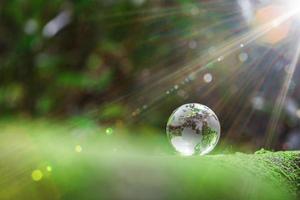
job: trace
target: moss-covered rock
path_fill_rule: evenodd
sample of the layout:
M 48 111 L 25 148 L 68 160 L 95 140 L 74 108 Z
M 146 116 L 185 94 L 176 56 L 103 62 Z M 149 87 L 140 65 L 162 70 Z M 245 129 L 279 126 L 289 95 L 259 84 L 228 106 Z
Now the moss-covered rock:
M 116 137 L 112 140 L 113 135 L 101 134 L 101 130 L 92 129 L 69 129 L 62 126 L 52 125 L 45 123 L 25 124 L 19 123 L 11 127 L 1 123 L 0 146 L 1 151 L 0 160 L 0 199 L 29 199 L 33 200 L 42 199 L 69 199 L 73 200 L 90 199 L 220 199 L 239 199 L 256 200 L 260 199 L 281 200 L 297 199 L 297 194 L 299 190 L 300 176 L 300 152 L 270 152 L 262 149 L 254 154 L 237 153 L 226 155 L 193 156 L 187 157 L 145 151 L 144 146 L 155 146 L 164 138 L 158 138 L 154 142 L 150 142 L 150 135 L 144 137 L 137 143 L 130 143 L 130 137 Z M 163 147 L 163 143 L 158 145 Z M 122 130 L 114 130 L 118 132 Z

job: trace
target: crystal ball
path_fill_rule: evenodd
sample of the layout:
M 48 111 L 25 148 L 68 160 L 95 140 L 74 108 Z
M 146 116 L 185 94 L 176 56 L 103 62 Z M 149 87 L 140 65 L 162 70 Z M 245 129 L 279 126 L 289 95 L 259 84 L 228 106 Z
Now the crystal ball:
M 213 150 L 217 144 L 220 137 L 220 124 L 218 119 L 215 113 L 211 109 L 204 105 L 196 103 L 189 103 L 181 106 L 174 111 L 169 118 L 166 129 L 167 135 L 170 142 L 176 151 L 183 155 L 203 155 L 207 154 Z

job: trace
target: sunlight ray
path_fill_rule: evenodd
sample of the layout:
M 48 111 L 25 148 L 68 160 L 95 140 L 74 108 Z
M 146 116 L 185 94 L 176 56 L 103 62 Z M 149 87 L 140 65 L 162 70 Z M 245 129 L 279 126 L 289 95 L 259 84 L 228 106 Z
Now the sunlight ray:
M 278 135 L 276 133 L 276 129 L 278 125 L 278 122 L 280 118 L 282 110 L 284 104 L 289 90 L 290 84 L 296 68 L 299 59 L 300 51 L 300 39 L 297 43 L 295 54 L 290 65 L 288 73 L 286 75 L 281 89 L 276 100 L 273 111 L 272 112 L 271 117 L 267 131 L 265 140 L 265 144 L 270 148 L 274 147 L 274 143 L 275 145 L 277 140 Z

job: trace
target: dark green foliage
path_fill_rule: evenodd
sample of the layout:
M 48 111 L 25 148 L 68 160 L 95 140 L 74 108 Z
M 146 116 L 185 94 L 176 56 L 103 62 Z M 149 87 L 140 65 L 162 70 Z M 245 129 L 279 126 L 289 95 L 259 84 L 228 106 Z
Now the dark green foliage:
M 192 5 L 201 8 L 197 1 L 186 1 L 146 2 L 140 5 L 131 0 L 119 1 L 94 0 L 84 1 L 67 1 L 57 0 L 49 2 L 37 0 L 29 1 L 3 1 L 0 5 L 0 101 L 0 112 L 4 114 L 21 113 L 32 115 L 43 115 L 48 114 L 66 116 L 98 110 L 109 102 L 114 101 L 120 97 L 134 92 L 162 78 L 154 76 L 156 72 L 164 68 L 166 72 L 158 74 L 165 76 L 184 65 L 185 59 L 188 63 L 195 52 L 190 52 L 187 45 L 182 48 L 182 42 L 187 43 L 191 40 L 190 35 L 199 25 L 197 19 L 189 14 Z M 150 96 L 142 94 L 138 98 L 145 98 L 137 103 L 135 98 L 118 103 L 116 107 L 124 107 L 118 116 L 115 111 L 112 116 L 105 114 L 99 119 L 114 120 L 122 118 L 125 110 L 129 116 L 135 107 L 145 104 L 155 96 L 162 95 L 152 91 Z M 49 22 L 64 13 L 69 13 L 69 22 L 55 34 L 51 36 L 45 35 L 45 28 Z M 151 113 L 152 123 L 159 125 L 165 122 L 165 116 Z M 173 104 L 179 99 L 172 97 L 169 101 Z M 173 83 L 168 83 L 162 87 L 171 87 Z M 201 24 L 210 24 L 206 19 Z M 168 109 L 162 109 L 163 112 L 168 113 Z M 199 35 L 197 41 L 204 37 Z M 154 81 L 149 78 L 153 77 Z

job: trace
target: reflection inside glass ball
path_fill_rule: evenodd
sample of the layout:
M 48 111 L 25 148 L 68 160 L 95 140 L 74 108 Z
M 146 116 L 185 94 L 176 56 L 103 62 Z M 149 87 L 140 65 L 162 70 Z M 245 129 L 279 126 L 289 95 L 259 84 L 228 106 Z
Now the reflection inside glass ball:
M 166 131 L 170 142 L 177 152 L 181 153 L 183 155 L 203 155 L 208 153 L 213 150 L 217 143 L 219 139 L 220 135 L 220 124 L 218 118 L 212 110 L 206 106 L 200 104 L 194 103 L 183 105 L 176 109 L 171 115 L 168 121 Z

